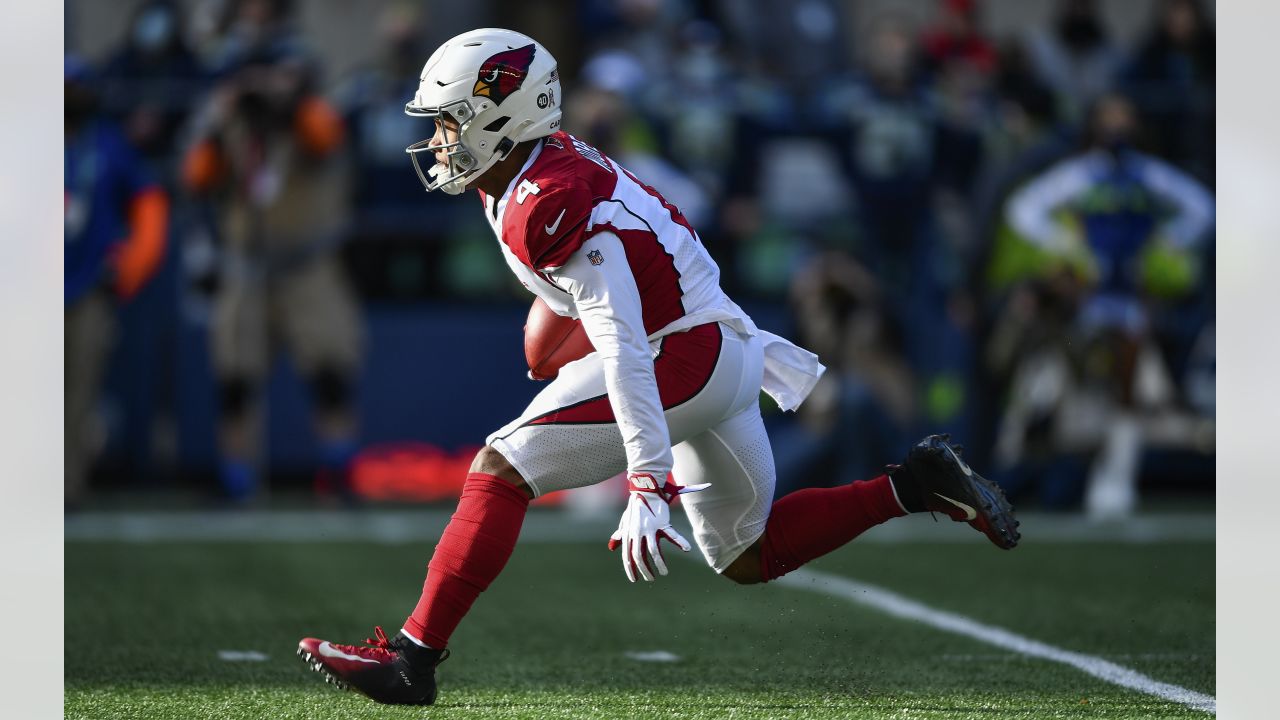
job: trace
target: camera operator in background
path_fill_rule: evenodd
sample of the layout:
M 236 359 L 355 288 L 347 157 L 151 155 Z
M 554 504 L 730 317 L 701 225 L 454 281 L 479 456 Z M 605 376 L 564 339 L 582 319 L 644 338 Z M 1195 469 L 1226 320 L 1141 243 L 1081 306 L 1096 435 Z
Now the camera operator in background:
M 251 498 L 260 484 L 264 430 L 260 400 L 277 346 L 283 342 L 309 388 L 320 453 L 321 478 L 338 492 L 347 493 L 347 469 L 356 451 L 355 379 L 361 357 L 362 331 L 355 301 L 336 255 L 347 223 L 348 192 L 342 153 L 345 129 L 339 114 L 317 92 L 317 68 L 299 45 L 289 25 L 289 4 L 280 0 L 242 0 L 229 7 L 231 23 L 218 62 L 216 85 L 194 122 L 194 139 L 182 163 L 184 184 L 213 201 L 223 251 L 212 324 L 213 363 L 219 386 L 221 479 L 226 495 L 239 502 Z
M 64 500 L 71 509 L 83 500 L 90 468 L 97 450 L 94 414 L 116 332 L 115 303 L 130 301 L 153 276 L 165 255 L 169 198 L 147 171 L 141 159 L 117 126 L 100 117 L 99 99 L 88 66 L 77 57 L 67 56 L 64 67 L 64 298 L 65 378 L 64 411 Z
M 1012 393 L 1019 402 L 1059 402 L 1052 398 L 1083 397 L 1094 384 L 1105 388 L 1106 399 L 1099 422 L 1075 423 L 1089 426 L 1099 447 L 1086 484 L 1085 509 L 1093 517 L 1125 516 L 1135 508 L 1140 456 L 1144 446 L 1143 411 L 1156 402 L 1151 388 L 1167 384 L 1152 379 L 1169 375 L 1152 341 L 1153 297 L 1185 294 L 1197 284 L 1201 252 L 1214 224 L 1214 199 L 1206 188 L 1187 174 L 1132 147 L 1138 128 L 1136 112 L 1128 98 L 1110 93 L 1101 97 L 1091 109 L 1086 148 L 1029 180 L 1007 203 L 1007 218 L 1012 229 L 1062 268 L 1056 275 L 1056 295 L 1076 307 L 1073 334 L 1080 341 L 1068 348 L 1077 378 L 1050 373 Z M 1014 443 L 1005 428 L 997 454 L 1009 461 Z M 1078 378 L 1084 385 L 1085 394 L 1068 390 Z

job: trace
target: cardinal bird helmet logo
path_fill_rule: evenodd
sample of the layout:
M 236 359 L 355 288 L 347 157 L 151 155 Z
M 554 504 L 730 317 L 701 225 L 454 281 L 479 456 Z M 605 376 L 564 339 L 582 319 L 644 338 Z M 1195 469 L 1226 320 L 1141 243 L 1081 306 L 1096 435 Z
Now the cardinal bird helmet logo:
M 481 66 L 472 92 L 473 96 L 487 97 L 499 106 L 506 98 L 519 90 L 525 80 L 535 54 L 535 44 L 530 44 L 522 47 L 498 53 L 488 58 Z

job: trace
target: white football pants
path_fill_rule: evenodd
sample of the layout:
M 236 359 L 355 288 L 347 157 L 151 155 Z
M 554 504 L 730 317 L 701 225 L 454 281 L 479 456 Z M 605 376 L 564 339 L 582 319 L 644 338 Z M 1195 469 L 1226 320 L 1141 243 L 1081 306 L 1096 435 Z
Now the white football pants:
M 763 534 L 775 488 L 774 462 L 758 404 L 763 372 L 762 345 L 757 337 L 744 337 L 716 322 L 654 340 L 655 370 L 673 448 L 675 482 L 683 485 L 710 482 L 710 488 L 680 497 L 693 528 L 695 540 L 710 565 L 720 573 Z M 564 366 L 555 380 L 538 394 L 521 416 L 490 436 L 486 442 L 504 456 L 525 480 L 536 495 L 603 482 L 627 469 L 623 440 L 608 403 L 601 359 L 594 353 Z

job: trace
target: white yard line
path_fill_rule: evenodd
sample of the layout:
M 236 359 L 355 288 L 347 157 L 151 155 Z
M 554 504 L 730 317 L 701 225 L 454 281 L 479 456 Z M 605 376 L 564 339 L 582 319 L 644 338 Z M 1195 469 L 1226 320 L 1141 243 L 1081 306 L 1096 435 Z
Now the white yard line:
M 1153 660 L 1183 662 L 1201 661 L 1206 656 L 1196 653 L 1164 652 L 1162 653 L 1123 653 L 1119 654 L 1109 653 L 1096 655 L 1105 659 L 1121 661 L 1128 660 Z M 933 656 L 940 660 L 956 662 L 1026 662 L 1027 657 L 1006 652 L 994 653 L 946 653 Z
M 672 663 L 682 660 L 679 656 L 664 650 L 658 650 L 654 651 L 627 651 L 622 654 L 629 659 L 641 662 Z
M 915 621 L 945 631 L 961 635 L 1023 655 L 1068 665 L 1104 681 L 1203 711 L 1216 714 L 1216 698 L 1176 685 L 1158 681 L 1137 671 L 1092 655 L 1066 650 L 1022 636 L 1002 628 L 981 623 L 961 615 L 933 608 L 885 589 L 832 574 L 801 568 L 776 582 L 789 587 L 834 596 L 871 607 L 898 618 Z
M 269 656 L 259 651 L 253 650 L 218 650 L 217 655 L 220 660 L 231 662 L 263 662 L 268 660 Z

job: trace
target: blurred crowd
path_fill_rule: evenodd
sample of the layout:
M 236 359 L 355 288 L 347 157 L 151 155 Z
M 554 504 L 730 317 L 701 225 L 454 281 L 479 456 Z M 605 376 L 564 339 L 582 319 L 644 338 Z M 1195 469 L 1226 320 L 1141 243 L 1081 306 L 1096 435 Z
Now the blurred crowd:
M 725 288 L 748 308 L 786 305 L 795 339 L 820 354 L 830 371 L 796 417 L 770 416 L 782 491 L 872 476 L 921 432 L 949 431 L 1019 502 L 1107 517 L 1132 512 L 1143 479 L 1210 487 L 1214 477 L 1214 31 L 1203 0 L 1158 0 L 1137 42 L 1121 43 L 1096 0 L 1057 0 L 1045 21 L 1004 38 L 987 36 L 985 14 L 1000 12 L 1000 0 L 937 0 L 923 19 L 889 8 L 852 24 L 849 3 L 835 1 L 580 0 L 564 3 L 569 22 L 519 24 L 531 13 L 486 19 L 529 32 L 560 56 L 566 86 L 565 129 L 605 151 L 681 208 L 721 266 Z M 376 59 L 330 78 L 287 0 L 148 0 L 140 4 L 116 50 L 95 67 L 76 55 L 66 58 L 67 494 L 80 498 L 95 450 L 92 407 L 111 345 L 111 305 L 131 302 L 168 256 L 178 279 L 155 297 L 208 324 L 210 361 L 218 396 L 218 479 L 228 497 L 250 498 L 266 483 L 261 407 L 273 355 L 286 352 L 306 381 L 321 478 L 339 496 L 362 437 L 355 398 L 366 339 L 361 303 L 403 302 L 425 307 L 450 297 L 513 303 L 522 295 L 500 262 L 477 208 L 420 192 L 403 150 L 431 132 L 402 111 L 427 56 L 447 36 L 428 22 L 434 3 L 400 2 L 380 6 Z

